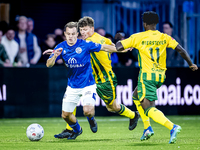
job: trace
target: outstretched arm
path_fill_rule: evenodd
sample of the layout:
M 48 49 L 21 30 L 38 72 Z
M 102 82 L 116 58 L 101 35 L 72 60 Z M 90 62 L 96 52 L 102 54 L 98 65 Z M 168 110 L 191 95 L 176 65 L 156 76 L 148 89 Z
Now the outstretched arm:
M 51 55 L 53 51 L 52 49 L 47 49 L 49 50 L 45 50 L 43 53 L 43 55 L 47 54 L 45 55 Z
M 53 67 L 55 63 L 55 61 L 60 54 L 61 54 L 62 50 L 62 48 L 59 48 L 54 51 L 54 55 L 50 58 L 47 60 L 46 66 L 49 67 Z
M 114 45 L 110 45 L 102 44 L 101 49 L 102 50 L 108 52 L 112 52 L 110 53 L 114 52 L 118 52 L 117 51 Z
M 109 45 L 103 44 L 101 48 L 101 50 L 109 52 L 113 53 L 111 52 L 119 52 L 117 53 L 123 52 L 123 53 L 128 51 L 129 50 L 133 50 L 131 48 L 125 49 L 124 51 L 124 49 L 120 51 L 118 51 L 114 45 L 113 43 L 113 45 Z
M 183 58 L 187 61 L 188 64 L 190 69 L 193 71 L 197 70 L 199 68 L 194 64 L 193 64 L 190 58 L 190 57 L 184 48 L 183 48 L 179 43 L 175 49 L 181 56 Z

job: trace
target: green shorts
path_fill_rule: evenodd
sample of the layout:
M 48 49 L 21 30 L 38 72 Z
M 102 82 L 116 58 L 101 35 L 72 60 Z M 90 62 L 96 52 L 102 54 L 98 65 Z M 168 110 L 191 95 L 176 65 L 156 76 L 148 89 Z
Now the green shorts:
M 99 97 L 108 105 L 112 105 L 113 102 L 116 98 L 116 93 L 117 79 L 113 79 L 115 80 L 105 82 L 103 83 L 99 83 L 97 84 L 97 88 L 96 90 Z
M 158 99 L 157 96 L 157 89 L 164 83 L 150 80 L 141 80 L 143 81 L 138 81 L 138 85 L 137 90 L 139 100 L 141 101 L 145 98 L 149 100 L 150 101 L 154 101 Z

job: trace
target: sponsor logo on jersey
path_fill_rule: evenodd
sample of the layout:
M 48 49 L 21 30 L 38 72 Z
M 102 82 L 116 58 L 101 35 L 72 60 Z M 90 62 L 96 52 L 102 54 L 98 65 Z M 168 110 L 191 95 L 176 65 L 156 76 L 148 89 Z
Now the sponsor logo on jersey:
M 78 46 L 75 50 L 77 54 L 80 54 L 82 51 L 83 50 L 79 47 Z
M 70 58 L 68 61 L 69 64 L 73 64 L 77 63 L 77 60 L 74 58 Z
M 85 65 L 83 64 L 78 64 L 76 59 L 75 58 L 71 58 L 68 60 L 68 64 L 66 64 L 66 66 L 72 68 L 76 68 L 83 67 Z

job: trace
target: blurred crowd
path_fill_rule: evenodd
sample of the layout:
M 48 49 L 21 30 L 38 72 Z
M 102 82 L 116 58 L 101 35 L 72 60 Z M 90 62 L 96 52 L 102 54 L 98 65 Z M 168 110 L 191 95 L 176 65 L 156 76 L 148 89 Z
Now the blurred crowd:
M 45 64 L 49 56 L 45 55 L 42 55 L 43 51 L 48 49 L 52 49 L 59 43 L 65 40 L 64 34 L 62 29 L 56 28 L 53 33 L 47 34 L 45 39 L 38 38 L 33 32 L 34 26 L 34 20 L 25 16 L 16 17 L 16 25 L 14 26 L 10 25 L 4 21 L 0 21 L 0 67 L 28 67 L 31 65 L 41 64 Z M 133 50 L 126 53 L 111 53 L 112 67 L 138 67 L 138 51 L 133 49 Z M 179 56 L 177 52 L 171 49 L 167 49 L 167 67 L 183 67 L 184 63 L 183 59 Z M 131 35 L 126 35 L 126 33 L 122 31 L 117 31 L 114 37 L 110 34 L 103 28 L 99 27 L 94 30 L 101 35 L 110 39 L 115 45 L 118 41 L 129 37 Z M 163 22 L 163 32 L 171 36 L 175 39 L 181 44 L 183 43 L 180 40 L 177 35 L 174 35 L 173 30 L 173 25 L 169 22 Z M 62 59 L 56 63 L 58 64 L 62 64 Z M 80 34 L 78 38 L 81 38 Z
M 45 39 L 39 40 L 38 39 L 37 35 L 36 35 L 32 32 L 34 28 L 34 21 L 32 18 L 28 18 L 25 16 L 20 16 L 16 18 L 16 25 L 14 26 L 9 24 L 4 21 L 0 21 L 0 66 L 3 67 L 28 67 L 31 65 L 41 64 L 45 64 L 48 57 L 47 55 L 42 55 L 42 52 L 48 49 L 52 49 L 59 43 L 65 40 L 62 29 L 58 28 L 54 30 L 54 33 L 47 34 Z M 58 64 L 63 62 L 57 62 Z

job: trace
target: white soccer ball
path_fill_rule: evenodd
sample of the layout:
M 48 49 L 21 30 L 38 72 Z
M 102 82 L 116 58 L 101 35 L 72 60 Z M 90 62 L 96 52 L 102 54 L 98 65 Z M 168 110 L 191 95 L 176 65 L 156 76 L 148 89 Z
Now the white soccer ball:
M 26 134 L 29 139 L 29 140 L 34 141 L 39 141 L 44 135 L 44 130 L 42 126 L 36 123 L 29 125 L 26 131 Z

